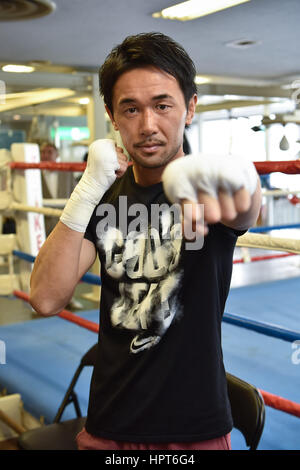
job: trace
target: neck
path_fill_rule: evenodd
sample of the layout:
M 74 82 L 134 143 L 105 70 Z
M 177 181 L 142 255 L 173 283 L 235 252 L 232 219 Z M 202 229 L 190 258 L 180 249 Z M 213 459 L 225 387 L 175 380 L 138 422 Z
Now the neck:
M 169 163 L 174 160 L 183 156 L 184 156 L 183 150 L 182 152 L 179 152 L 173 157 L 165 164 L 158 167 L 151 168 L 145 167 L 139 164 L 135 161 L 133 161 L 133 173 L 135 182 L 141 186 L 150 186 L 162 182 L 162 175 L 164 170 Z
M 141 186 L 150 186 L 158 183 L 162 181 L 162 175 L 164 168 L 165 167 L 151 168 L 146 168 L 134 162 L 133 163 L 133 172 L 136 183 L 140 185 Z

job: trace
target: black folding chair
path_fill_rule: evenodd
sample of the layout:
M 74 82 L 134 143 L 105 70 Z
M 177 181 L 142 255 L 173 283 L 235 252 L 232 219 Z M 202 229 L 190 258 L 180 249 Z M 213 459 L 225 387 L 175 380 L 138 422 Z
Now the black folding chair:
M 87 352 L 82 358 L 62 401 L 52 424 L 47 425 L 27 431 L 19 436 L 18 441 L 19 447 L 24 450 L 77 450 L 75 438 L 78 433 L 84 426 L 86 419 L 82 415 L 77 395 L 75 391 L 75 387 L 79 377 L 84 367 L 90 366 L 94 366 L 96 358 L 97 343 L 87 351 Z M 75 409 L 76 418 L 70 420 L 62 421 L 61 420 L 65 408 L 72 403 Z
M 52 424 L 43 426 L 32 430 L 27 431 L 19 436 L 18 443 L 21 449 L 26 450 L 77 450 L 75 437 L 85 424 L 86 418 L 82 416 L 75 389 L 76 384 L 83 368 L 87 366 L 94 366 L 96 357 L 97 347 L 97 343 L 83 356 L 67 390 L 65 395 Z M 232 375 L 227 373 L 228 390 L 232 411 L 234 426 L 241 431 L 245 438 L 247 444 L 251 450 L 256 449 L 262 433 L 264 425 L 265 408 L 263 400 L 258 390 L 253 386 Z M 62 416 L 65 409 L 72 402 L 75 408 L 76 418 L 65 421 L 61 421 Z
M 265 405 L 262 396 L 256 387 L 226 372 L 227 379 L 229 400 L 230 401 L 234 427 L 241 431 L 250 450 L 256 450 L 263 431 L 265 419 Z

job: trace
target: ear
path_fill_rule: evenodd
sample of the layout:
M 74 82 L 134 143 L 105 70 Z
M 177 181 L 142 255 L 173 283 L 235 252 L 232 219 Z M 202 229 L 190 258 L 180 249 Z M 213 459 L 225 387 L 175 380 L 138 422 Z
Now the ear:
M 196 110 L 197 98 L 197 94 L 194 94 L 190 100 L 188 106 L 186 120 L 186 125 L 190 125 L 191 124 Z
M 118 127 L 115 121 L 112 113 L 109 108 L 105 104 L 105 109 L 107 113 L 108 114 L 113 126 L 116 131 L 118 131 Z

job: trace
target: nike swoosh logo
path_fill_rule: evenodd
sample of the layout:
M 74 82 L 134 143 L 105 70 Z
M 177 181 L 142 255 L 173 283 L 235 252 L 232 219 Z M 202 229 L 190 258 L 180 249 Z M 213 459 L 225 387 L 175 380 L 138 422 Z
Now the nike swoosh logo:
M 141 351 L 145 349 L 148 349 L 153 346 L 160 340 L 160 336 L 151 336 L 151 337 L 140 339 L 137 337 L 134 338 L 131 344 L 130 348 L 131 352 L 136 353 Z

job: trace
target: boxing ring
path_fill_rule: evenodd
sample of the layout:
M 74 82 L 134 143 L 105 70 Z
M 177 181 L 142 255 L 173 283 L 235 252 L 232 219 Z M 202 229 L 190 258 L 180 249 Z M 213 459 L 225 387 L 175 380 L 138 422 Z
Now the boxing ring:
M 299 292 L 300 270 L 299 264 L 299 277 L 255 284 L 231 289 L 226 305 L 222 329 L 222 339 L 225 367 L 227 371 L 256 386 L 260 390 L 266 405 L 266 418 L 264 430 L 258 449 L 300 449 L 300 339 L 299 314 L 300 296 Z M 49 318 L 39 318 L 21 323 L 0 326 L 0 339 L 6 343 L 6 363 L 0 366 L 0 388 L 5 387 L 9 393 L 20 393 L 26 409 L 35 416 L 44 416 L 46 422 L 52 421 L 75 370 L 83 354 L 96 342 L 99 329 L 99 313 L 97 309 L 74 314 L 64 309 L 59 315 Z M 238 239 L 237 247 L 243 249 L 244 257 L 234 259 L 234 264 L 265 262 L 277 258 L 297 257 L 300 253 L 300 240 L 277 237 L 266 233 L 291 228 L 300 229 L 300 223 L 294 226 L 254 227 Z M 83 171 L 86 163 L 36 163 L 6 162 L 13 181 L 13 171 L 39 170 L 44 169 L 51 171 Z M 17 214 L 31 212 L 59 217 L 61 209 L 34 206 L 15 201 L 10 195 L 0 209 Z M 300 174 L 300 161 L 286 162 L 255 162 L 258 173 L 263 174 L 279 171 L 289 174 Z M 80 378 L 76 388 L 81 408 L 86 413 L 91 371 L 85 370 Z M 11 248 L 11 256 L 32 266 L 36 255 L 19 250 L 15 244 Z M 232 430 L 232 449 L 244 449 L 246 444 L 238 431 Z M 93 286 L 101 286 L 101 280 L 98 275 L 88 273 L 80 280 Z M 28 293 L 14 287 L 9 295 L 28 303 Z M 275 254 L 252 257 L 248 254 L 252 248 L 279 252 Z M 73 410 L 66 408 L 63 419 L 73 418 Z

